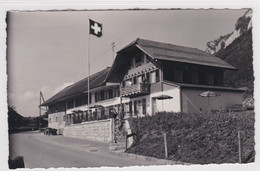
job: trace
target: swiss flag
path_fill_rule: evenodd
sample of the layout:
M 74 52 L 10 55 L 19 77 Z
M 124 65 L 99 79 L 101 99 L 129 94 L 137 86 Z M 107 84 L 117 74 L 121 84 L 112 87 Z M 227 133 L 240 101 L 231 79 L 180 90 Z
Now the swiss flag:
M 102 35 L 102 24 L 99 23 L 90 19 L 89 20 L 89 34 L 96 35 L 94 36 L 101 37 Z

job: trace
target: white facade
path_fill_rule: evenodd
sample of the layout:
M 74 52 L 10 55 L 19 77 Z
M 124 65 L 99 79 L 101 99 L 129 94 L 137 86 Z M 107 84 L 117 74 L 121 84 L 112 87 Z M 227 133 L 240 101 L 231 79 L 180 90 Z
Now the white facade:
M 181 112 L 180 95 L 180 88 L 172 87 L 172 89 L 170 90 L 166 90 L 164 91 L 151 94 L 151 100 L 153 101 L 153 105 L 151 105 L 151 110 L 155 110 L 154 111 L 153 113 L 162 112 L 162 111 L 171 112 Z M 155 99 L 161 95 L 166 95 L 171 97 L 173 98 L 167 99 Z
M 202 97 L 198 95 L 208 90 L 202 89 L 183 89 L 182 92 L 182 111 L 185 112 L 200 112 L 216 111 L 222 110 L 224 111 L 228 110 L 228 107 L 234 105 L 242 105 L 243 99 L 243 91 L 219 90 L 213 90 L 214 92 L 219 94 L 221 96 L 206 98 L 208 97 Z

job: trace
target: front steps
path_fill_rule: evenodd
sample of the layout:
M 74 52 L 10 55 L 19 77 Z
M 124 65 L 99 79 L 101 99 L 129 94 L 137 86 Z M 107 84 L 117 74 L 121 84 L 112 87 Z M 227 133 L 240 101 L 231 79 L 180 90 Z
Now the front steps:
M 125 142 L 121 142 L 113 143 L 115 142 L 111 143 L 110 143 L 109 147 L 109 151 L 113 151 L 124 152 L 126 147 L 125 146 Z
M 114 122 L 114 140 L 111 144 L 110 142 L 109 149 L 111 151 L 116 151 L 120 152 L 118 151 L 124 152 L 126 149 L 126 143 L 125 138 L 126 132 L 124 126 L 125 128 L 125 121 L 123 120 L 120 121 L 119 119 L 115 119 Z

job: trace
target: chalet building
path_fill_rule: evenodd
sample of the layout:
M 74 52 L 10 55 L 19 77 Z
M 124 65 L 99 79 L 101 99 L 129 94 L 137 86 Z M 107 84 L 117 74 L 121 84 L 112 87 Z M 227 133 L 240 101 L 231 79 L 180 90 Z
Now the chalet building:
M 223 76 L 225 70 L 235 70 L 237 69 L 219 58 L 198 49 L 141 39 L 137 39 L 119 51 L 112 66 L 90 76 L 89 89 L 90 99 L 88 108 L 88 79 L 86 78 L 69 86 L 58 93 L 45 102 L 42 106 L 48 106 L 49 110 L 49 127 L 56 128 L 62 130 L 65 126 L 97 120 L 105 120 L 113 117 L 113 114 L 122 111 L 123 117 L 152 115 L 161 111 L 186 112 L 206 112 L 220 110 L 227 110 L 230 105 L 242 104 L 244 89 L 224 87 Z M 208 99 L 198 95 L 207 91 L 213 91 L 221 96 L 210 98 L 210 109 Z

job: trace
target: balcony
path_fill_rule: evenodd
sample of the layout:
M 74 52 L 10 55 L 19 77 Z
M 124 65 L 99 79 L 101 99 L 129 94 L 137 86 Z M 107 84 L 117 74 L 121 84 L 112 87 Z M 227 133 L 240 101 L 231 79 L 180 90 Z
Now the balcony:
M 136 96 L 145 95 L 150 93 L 150 84 L 140 83 L 139 84 L 135 84 L 130 86 L 121 88 L 121 95 L 124 96 Z

